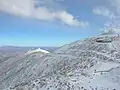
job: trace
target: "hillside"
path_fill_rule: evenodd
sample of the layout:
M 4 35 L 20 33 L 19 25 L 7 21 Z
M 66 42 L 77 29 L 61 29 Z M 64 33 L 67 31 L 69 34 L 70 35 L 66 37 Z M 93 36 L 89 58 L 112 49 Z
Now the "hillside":
M 119 90 L 120 88 L 120 37 L 112 35 L 110 36 L 103 36 L 90 38 L 74 42 L 70 44 L 65 45 L 59 48 L 53 52 L 48 54 L 34 53 L 28 55 L 24 54 L 21 54 L 15 57 L 12 57 L 0 63 L 0 90 Z

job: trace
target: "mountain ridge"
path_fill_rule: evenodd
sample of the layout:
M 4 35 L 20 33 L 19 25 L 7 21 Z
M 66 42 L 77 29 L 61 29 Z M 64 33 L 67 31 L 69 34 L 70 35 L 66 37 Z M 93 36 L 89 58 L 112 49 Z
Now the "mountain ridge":
M 120 52 L 119 54 L 120 40 L 119 42 L 120 37 L 116 36 L 101 36 L 99 37 L 94 37 L 74 42 L 70 44 L 65 45 L 50 53 L 43 55 L 39 53 L 35 53 L 28 55 L 19 56 L 18 60 L 14 58 L 6 60 L 7 61 L 3 62 L 1 67 L 0 68 L 0 83 L 5 83 L 0 85 L 1 90 L 29 90 L 119 90 L 120 86 L 120 76 L 119 78 L 120 72 Z M 97 41 L 100 40 L 100 42 Z

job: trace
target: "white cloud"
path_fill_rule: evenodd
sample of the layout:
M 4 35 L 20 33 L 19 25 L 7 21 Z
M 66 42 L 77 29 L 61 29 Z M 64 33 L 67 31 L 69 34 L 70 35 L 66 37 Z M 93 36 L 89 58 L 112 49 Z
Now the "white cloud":
M 112 7 L 113 9 L 114 7 L 113 11 L 120 15 L 120 0 L 109 0 L 109 2 Z
M 41 2 L 38 1 L 37 3 L 33 0 L 0 0 L 0 10 L 4 12 L 11 13 L 11 14 L 23 16 L 30 17 L 41 20 L 52 21 L 56 21 L 58 20 L 70 26 L 81 27 L 85 27 L 89 25 L 89 23 L 88 22 L 80 21 L 76 19 L 75 18 L 73 15 L 64 10 L 55 10 L 47 7 L 45 4 L 46 1 L 47 3 L 47 0 L 43 1 L 44 0 L 40 0 Z M 42 2 L 43 5 L 36 8 L 35 7 L 34 8 L 35 4 L 40 4 Z M 50 3 L 50 1 L 52 2 L 55 0 L 48 0 Z
M 55 19 L 55 14 L 56 13 L 52 12 L 45 7 L 40 7 L 36 9 L 32 15 L 34 17 L 41 20 L 46 20 L 51 21 Z
M 111 17 L 115 17 L 114 18 L 117 16 L 120 16 L 120 0 L 105 0 L 104 2 L 106 3 L 104 4 L 105 3 L 95 5 L 95 8 L 93 8 L 93 12 L 94 14 L 103 16 L 108 17 L 111 19 Z
M 93 9 L 93 13 L 96 15 L 104 16 L 110 18 L 110 19 L 115 17 L 114 13 L 109 10 L 109 9 L 105 7 L 100 6 L 98 7 L 97 7 Z
M 2 10 L 2 11 L 17 15 L 30 16 L 33 10 L 33 1 L 31 0 L 0 0 L 0 10 Z
M 79 27 L 77 26 L 85 27 L 89 25 L 89 23 L 87 22 L 80 22 L 76 19 L 75 19 L 73 15 L 70 14 L 65 11 L 60 11 L 62 12 L 57 12 L 56 17 L 57 18 L 63 22 L 71 26 L 73 25 L 74 26 Z
M 110 33 L 108 32 L 120 33 L 120 0 L 105 0 L 106 3 L 104 5 L 104 3 L 97 5 L 96 4 L 96 8 L 93 8 L 93 13 L 96 15 L 104 16 L 104 18 L 107 17 L 108 18 L 106 23 L 105 21 L 104 29 L 103 27 L 105 34 L 106 32 Z

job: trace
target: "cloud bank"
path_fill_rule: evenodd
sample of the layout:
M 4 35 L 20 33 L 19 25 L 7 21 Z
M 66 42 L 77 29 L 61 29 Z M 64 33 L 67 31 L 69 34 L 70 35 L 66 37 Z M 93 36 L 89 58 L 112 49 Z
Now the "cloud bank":
M 6 12 L 12 14 L 25 17 L 33 18 L 37 19 L 42 20 L 53 22 L 58 21 L 62 23 L 70 26 L 81 27 L 86 27 L 90 24 L 89 23 L 85 21 L 81 21 L 77 19 L 71 14 L 65 10 L 63 9 L 53 9 L 56 7 L 52 8 L 51 6 L 55 6 L 55 4 L 58 5 L 55 1 L 56 0 L 0 0 L 0 11 Z

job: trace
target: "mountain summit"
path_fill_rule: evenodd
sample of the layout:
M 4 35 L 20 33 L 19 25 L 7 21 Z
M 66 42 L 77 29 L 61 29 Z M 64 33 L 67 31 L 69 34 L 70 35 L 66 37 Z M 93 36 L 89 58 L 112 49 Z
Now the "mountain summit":
M 44 50 L 39 48 L 34 50 L 30 50 L 25 54 L 30 54 L 39 52 L 40 53 L 51 53 L 46 50 Z

